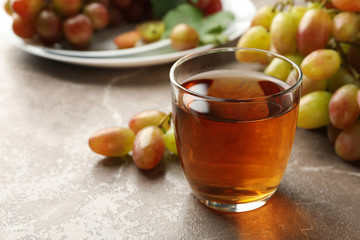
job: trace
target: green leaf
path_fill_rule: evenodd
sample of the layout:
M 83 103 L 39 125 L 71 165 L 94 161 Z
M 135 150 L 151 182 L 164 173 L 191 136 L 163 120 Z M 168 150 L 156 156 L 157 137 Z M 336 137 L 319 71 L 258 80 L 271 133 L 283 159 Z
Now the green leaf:
M 221 33 L 219 34 L 203 34 L 200 40 L 200 44 L 203 45 L 211 44 L 220 45 L 224 44 L 228 42 L 228 37 Z
M 198 9 L 190 5 L 185 3 L 186 4 L 181 4 L 177 6 L 178 7 L 168 12 L 163 19 L 163 21 L 165 24 L 166 29 L 165 30 L 164 36 L 165 38 L 169 37 L 171 31 L 173 27 L 180 23 L 184 23 L 189 25 L 195 29 L 195 31 L 199 29 L 203 19 L 203 13 Z
M 234 18 L 233 14 L 232 14 L 229 12 L 225 11 L 221 11 L 221 12 L 216 13 L 205 18 L 203 20 L 201 31 L 201 32 L 208 33 L 220 33 L 226 29 L 229 24 Z
M 152 5 L 153 9 L 153 13 L 155 18 L 160 19 L 169 11 L 172 9 L 173 9 L 180 4 L 184 3 L 187 1 L 185 0 L 151 0 Z
M 173 27 L 180 23 L 184 23 L 189 25 L 195 29 L 198 33 L 200 38 L 200 44 L 223 44 L 227 42 L 227 37 L 221 33 L 227 28 L 227 27 L 230 22 L 235 18 L 230 12 L 222 11 L 204 18 L 202 11 L 195 7 L 189 4 L 185 3 L 179 5 L 174 9 L 170 10 L 163 19 L 166 27 L 165 33 L 163 35 L 164 38 L 168 38 L 170 34 Z

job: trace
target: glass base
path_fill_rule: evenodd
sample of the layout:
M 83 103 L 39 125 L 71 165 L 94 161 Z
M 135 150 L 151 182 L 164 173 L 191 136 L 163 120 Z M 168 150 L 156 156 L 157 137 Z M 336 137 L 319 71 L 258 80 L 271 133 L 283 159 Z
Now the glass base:
M 272 195 L 271 193 L 270 195 L 263 199 L 257 200 L 259 201 L 244 203 L 223 203 L 205 199 L 203 199 L 200 197 L 195 195 L 196 198 L 202 203 L 208 207 L 219 211 L 230 212 L 244 212 L 254 210 L 261 207 L 266 204 L 266 203 L 270 198 Z

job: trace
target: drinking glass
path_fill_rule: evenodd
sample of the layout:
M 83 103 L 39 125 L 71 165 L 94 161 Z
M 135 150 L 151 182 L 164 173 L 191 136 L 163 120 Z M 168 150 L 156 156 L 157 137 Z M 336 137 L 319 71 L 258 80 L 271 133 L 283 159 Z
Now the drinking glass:
M 296 64 L 283 56 L 265 50 L 242 48 L 217 48 L 188 55 L 175 62 L 170 71 L 171 91 L 173 115 L 176 142 L 179 156 L 184 174 L 194 194 L 202 203 L 211 208 L 222 211 L 237 212 L 249 211 L 263 206 L 278 188 L 285 171 L 291 151 L 296 129 L 302 78 L 302 72 Z M 277 62 L 277 67 L 271 66 L 265 71 L 267 64 L 271 61 Z

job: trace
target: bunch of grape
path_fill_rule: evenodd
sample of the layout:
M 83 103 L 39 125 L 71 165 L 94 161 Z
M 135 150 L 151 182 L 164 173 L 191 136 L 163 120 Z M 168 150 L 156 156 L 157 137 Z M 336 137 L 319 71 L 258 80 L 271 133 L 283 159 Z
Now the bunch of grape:
M 8 14 L 12 16 L 13 20 L 12 28 L 14 33 L 21 38 L 37 40 L 44 44 L 50 45 L 56 43 L 69 42 L 70 46 L 79 49 L 86 49 L 91 42 L 92 36 L 99 30 L 109 27 L 115 27 L 124 22 L 136 23 L 154 18 L 152 10 L 153 8 L 150 0 L 8 0 L 5 4 L 5 9 Z M 149 24 L 143 31 L 133 31 L 122 38 L 114 41 L 119 48 L 124 48 L 133 47 L 137 40 L 142 39 L 145 43 L 154 41 L 159 39 L 164 30 L 162 24 Z M 189 3 L 202 10 L 205 15 L 209 15 L 222 9 L 221 0 L 188 0 Z M 159 32 L 154 35 L 154 29 Z M 145 33 L 139 35 L 139 32 Z
M 128 22 L 137 22 L 151 18 L 151 3 L 147 0 L 46 0 L 8 0 L 5 6 L 6 11 L 13 17 L 13 23 L 12 27 L 15 34 L 24 39 L 39 39 L 42 43 L 49 44 L 60 42 L 64 39 L 74 47 L 80 49 L 85 48 L 90 44 L 92 36 L 97 31 L 109 27 L 114 27 L 125 21 Z
M 172 153 L 177 154 L 177 149 L 175 140 L 174 131 L 170 124 L 171 114 L 166 115 L 165 113 L 155 110 L 147 110 L 136 114 L 129 120 L 129 128 L 117 127 L 112 127 L 103 129 L 96 132 L 89 138 L 89 145 L 92 151 L 107 157 L 117 157 L 126 155 L 132 150 L 132 158 L 137 167 L 145 170 L 151 169 L 158 165 L 164 154 L 166 148 Z
M 312 1 L 304 5 L 295 6 L 292 0 L 280 2 L 273 6 L 264 6 L 256 13 L 250 28 L 243 35 L 236 46 L 241 47 L 259 48 L 276 52 L 289 58 L 299 65 L 303 73 L 302 95 L 299 108 L 298 127 L 309 129 L 327 127 L 329 140 L 334 143 L 336 153 L 345 160 L 352 161 L 360 160 L 360 36 L 360 1 L 348 0 L 334 0 Z M 294 75 L 286 63 L 278 59 L 271 60 L 267 59 L 249 59 L 245 60 L 260 62 L 267 65 L 265 73 L 286 81 L 291 85 L 294 81 Z

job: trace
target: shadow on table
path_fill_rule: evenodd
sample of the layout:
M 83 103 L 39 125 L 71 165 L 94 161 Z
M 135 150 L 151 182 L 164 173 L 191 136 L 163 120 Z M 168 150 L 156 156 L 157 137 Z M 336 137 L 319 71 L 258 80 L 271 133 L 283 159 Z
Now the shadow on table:
M 131 156 L 129 155 L 124 155 L 126 156 L 118 157 L 106 157 L 98 161 L 99 162 L 95 165 L 98 167 L 111 168 L 116 168 L 120 167 L 130 161 L 131 161 Z
M 212 210 L 203 205 L 192 196 L 188 201 L 189 205 L 185 217 L 185 231 L 187 235 L 192 234 L 199 234 L 207 238 L 220 239 L 309 239 L 307 232 L 313 230 L 313 226 L 309 219 L 305 209 L 295 203 L 279 190 L 273 196 L 267 204 L 260 208 L 252 211 L 240 213 L 225 213 Z
M 166 151 L 162 159 L 158 165 L 152 169 L 146 170 L 141 169 L 136 166 L 133 161 L 131 155 L 127 155 L 120 157 L 107 157 L 100 159 L 94 167 L 94 171 L 96 175 L 101 175 L 106 176 L 110 178 L 115 175 L 117 175 L 120 168 L 126 168 L 127 174 L 134 176 L 135 173 L 138 178 L 142 178 L 147 181 L 156 180 L 163 178 L 168 168 L 179 168 L 180 164 L 178 157 Z

